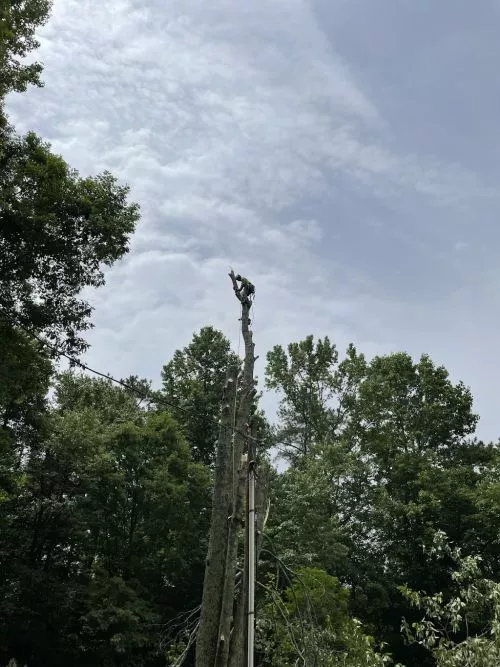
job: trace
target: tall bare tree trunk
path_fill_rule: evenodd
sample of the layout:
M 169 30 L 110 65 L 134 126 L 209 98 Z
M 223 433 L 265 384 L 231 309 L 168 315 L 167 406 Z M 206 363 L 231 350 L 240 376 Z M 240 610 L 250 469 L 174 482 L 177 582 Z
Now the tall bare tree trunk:
M 217 447 L 214 475 L 214 487 L 212 501 L 212 513 L 208 552 L 206 564 L 200 621 L 196 649 L 196 667 L 214 667 L 218 644 L 218 634 L 222 605 L 222 598 L 226 556 L 227 540 L 229 524 L 228 519 L 231 513 L 232 497 L 232 487 L 229 473 L 231 466 L 232 403 L 230 399 L 236 387 L 236 372 L 229 379 L 225 395 L 219 439 Z
M 227 667 L 230 647 L 235 590 L 235 580 L 242 513 L 244 502 L 245 487 L 242 467 L 242 458 L 255 394 L 254 379 L 254 348 L 249 315 L 251 304 L 246 284 L 238 285 L 238 279 L 232 270 L 230 276 L 235 294 L 241 305 L 241 328 L 245 349 L 245 357 L 240 381 L 237 388 L 234 376 L 230 384 L 236 393 L 237 405 L 235 417 L 231 414 L 231 403 L 226 401 L 222 418 L 221 431 L 217 449 L 211 525 L 200 619 L 196 649 L 196 667 Z
M 231 631 L 234 630 L 233 625 L 233 612 L 235 592 L 239 537 L 243 523 L 243 518 L 245 491 L 245 483 L 247 475 L 247 464 L 245 463 L 241 468 L 234 512 L 229 530 L 227 545 L 226 564 L 222 606 L 219 630 L 219 637 L 224 638 L 224 641 L 220 642 L 216 663 L 216 667 L 226 667 L 228 663 L 230 645 Z

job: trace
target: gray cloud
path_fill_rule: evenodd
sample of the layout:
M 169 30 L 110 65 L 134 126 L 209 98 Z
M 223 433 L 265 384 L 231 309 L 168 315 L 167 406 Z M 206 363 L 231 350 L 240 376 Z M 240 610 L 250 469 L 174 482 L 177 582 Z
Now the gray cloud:
M 252 3 L 193 0 L 161 2 L 56 0 L 52 19 L 42 33 L 40 57 L 45 64 L 46 88 L 9 99 L 9 110 L 19 129 L 35 129 L 78 170 L 93 173 L 108 168 L 132 186 L 133 197 L 141 203 L 143 217 L 128 257 L 108 273 L 107 287 L 90 295 L 96 309 L 88 361 L 117 375 L 135 373 L 158 379 L 161 364 L 201 326 L 210 323 L 224 330 L 237 347 L 238 310 L 225 275 L 230 264 L 252 277 L 257 286 L 255 337 L 261 355 L 272 346 L 312 333 L 331 336 L 342 347 L 352 340 L 369 355 L 404 348 L 416 355 L 425 350 L 473 386 L 484 421 L 483 434 L 497 437 L 492 396 L 497 386 L 488 349 L 496 326 L 496 249 L 500 236 L 495 218 L 498 212 L 497 164 L 483 163 L 475 150 L 450 150 L 454 139 L 470 146 L 486 132 L 481 122 L 468 123 L 459 105 L 445 115 L 447 91 L 456 91 L 454 55 L 470 15 L 469 4 L 442 2 L 459 16 L 449 26 L 437 16 L 435 32 L 426 1 L 419 16 L 407 3 L 388 13 L 365 1 L 256 0 Z M 481 69 L 486 57 L 497 58 L 497 41 L 487 40 L 477 64 L 472 61 L 461 69 L 462 83 L 491 96 L 490 73 Z M 485 22 L 474 22 L 475 36 L 489 35 Z M 428 62 L 426 36 L 432 41 L 434 71 Z M 495 137 L 495 113 L 489 119 L 490 137 Z M 472 54 L 478 41 L 468 40 L 465 47 Z M 418 40 L 411 28 L 422 25 Z

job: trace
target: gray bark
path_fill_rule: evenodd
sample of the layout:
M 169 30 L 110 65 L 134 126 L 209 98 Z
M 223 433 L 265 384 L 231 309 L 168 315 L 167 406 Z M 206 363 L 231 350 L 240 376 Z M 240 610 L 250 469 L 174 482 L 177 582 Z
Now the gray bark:
M 228 663 L 235 592 L 235 579 L 245 488 L 241 463 L 255 391 L 254 386 L 254 349 L 249 314 L 251 303 L 245 291 L 240 289 L 233 271 L 230 276 L 235 294 L 241 304 L 241 328 L 245 349 L 245 358 L 238 390 L 233 377 L 232 387 L 237 393 L 236 417 L 233 425 L 232 402 L 227 401 L 222 418 L 221 433 L 217 448 L 211 525 L 199 627 L 196 649 L 196 667 L 227 667 Z
M 226 667 L 228 663 L 230 644 L 230 640 L 233 621 L 233 612 L 235 592 L 239 537 L 243 523 L 243 519 L 245 492 L 245 483 L 247 475 L 247 464 L 241 467 L 238 483 L 238 487 L 234 510 L 228 535 L 225 576 L 221 615 L 219 633 L 219 637 L 224 637 L 225 641 L 220 646 L 216 663 L 217 667 Z
M 226 391 L 225 401 L 223 410 L 219 440 L 217 444 L 217 449 L 214 476 L 214 487 L 212 499 L 212 508 L 211 525 L 202 599 L 200 619 L 196 647 L 196 667 L 212 667 L 215 663 L 218 644 L 218 634 L 222 605 L 222 595 L 224 578 L 228 529 L 228 518 L 231 514 L 232 496 L 232 488 L 230 471 L 232 463 L 231 456 L 232 420 L 232 395 L 235 389 L 236 375 L 229 379 L 232 391 Z

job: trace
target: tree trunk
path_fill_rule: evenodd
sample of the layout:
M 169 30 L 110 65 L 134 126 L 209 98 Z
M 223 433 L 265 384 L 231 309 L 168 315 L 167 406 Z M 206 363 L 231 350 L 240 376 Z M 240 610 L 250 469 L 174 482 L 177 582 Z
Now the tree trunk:
M 219 439 L 217 449 L 214 476 L 214 486 L 212 502 L 212 512 L 209 542 L 205 573 L 202 602 L 196 649 L 196 667 L 214 667 L 219 641 L 218 633 L 222 607 L 222 598 L 226 560 L 227 540 L 229 529 L 228 518 L 231 514 L 232 494 L 231 471 L 231 442 L 232 418 L 231 401 L 226 400 L 224 405 Z M 236 379 L 235 374 L 230 380 L 229 386 L 235 389 Z M 233 393 L 226 391 L 226 399 Z
M 229 658 L 235 590 L 235 579 L 245 486 L 240 467 L 255 393 L 253 373 L 255 360 L 249 314 L 251 303 L 247 291 L 238 287 L 236 276 L 231 270 L 230 276 L 235 294 L 241 304 L 241 329 L 245 347 L 245 356 L 239 388 L 233 375 L 230 384 L 233 390 L 232 398 L 237 400 L 235 414 L 231 409 L 234 401 L 226 401 L 223 412 L 220 437 L 217 448 L 211 526 L 196 650 L 196 667 L 227 667 Z
M 225 577 L 219 633 L 219 638 L 224 638 L 224 642 L 221 641 L 216 663 L 217 667 L 227 667 L 229 654 L 231 634 L 234 634 L 234 627 L 232 628 L 235 591 L 235 583 L 238 555 L 239 538 L 243 522 L 243 517 L 246 480 L 248 467 L 246 463 L 241 465 L 232 517 L 229 530 L 227 548 Z

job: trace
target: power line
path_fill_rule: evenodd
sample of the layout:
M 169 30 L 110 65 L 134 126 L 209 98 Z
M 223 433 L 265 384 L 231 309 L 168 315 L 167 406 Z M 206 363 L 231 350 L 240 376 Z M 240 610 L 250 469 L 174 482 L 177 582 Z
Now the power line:
M 53 352 L 59 357 L 63 357 L 69 361 L 72 366 L 76 366 L 97 376 L 119 385 L 135 394 L 141 399 L 180 411 L 189 416 L 189 411 L 185 408 L 170 401 L 160 394 L 144 394 L 134 386 L 122 380 L 116 378 L 111 375 L 95 369 L 84 363 L 48 341 L 22 323 L 3 307 L 0 307 L 0 312 L 14 325 L 20 328 L 39 342 L 39 343 Z M 234 432 L 247 440 L 252 440 L 254 443 L 266 446 L 264 441 L 240 430 L 233 426 Z M 209 421 L 220 427 L 220 421 L 209 416 Z M 292 443 L 281 442 L 281 446 L 293 446 Z

